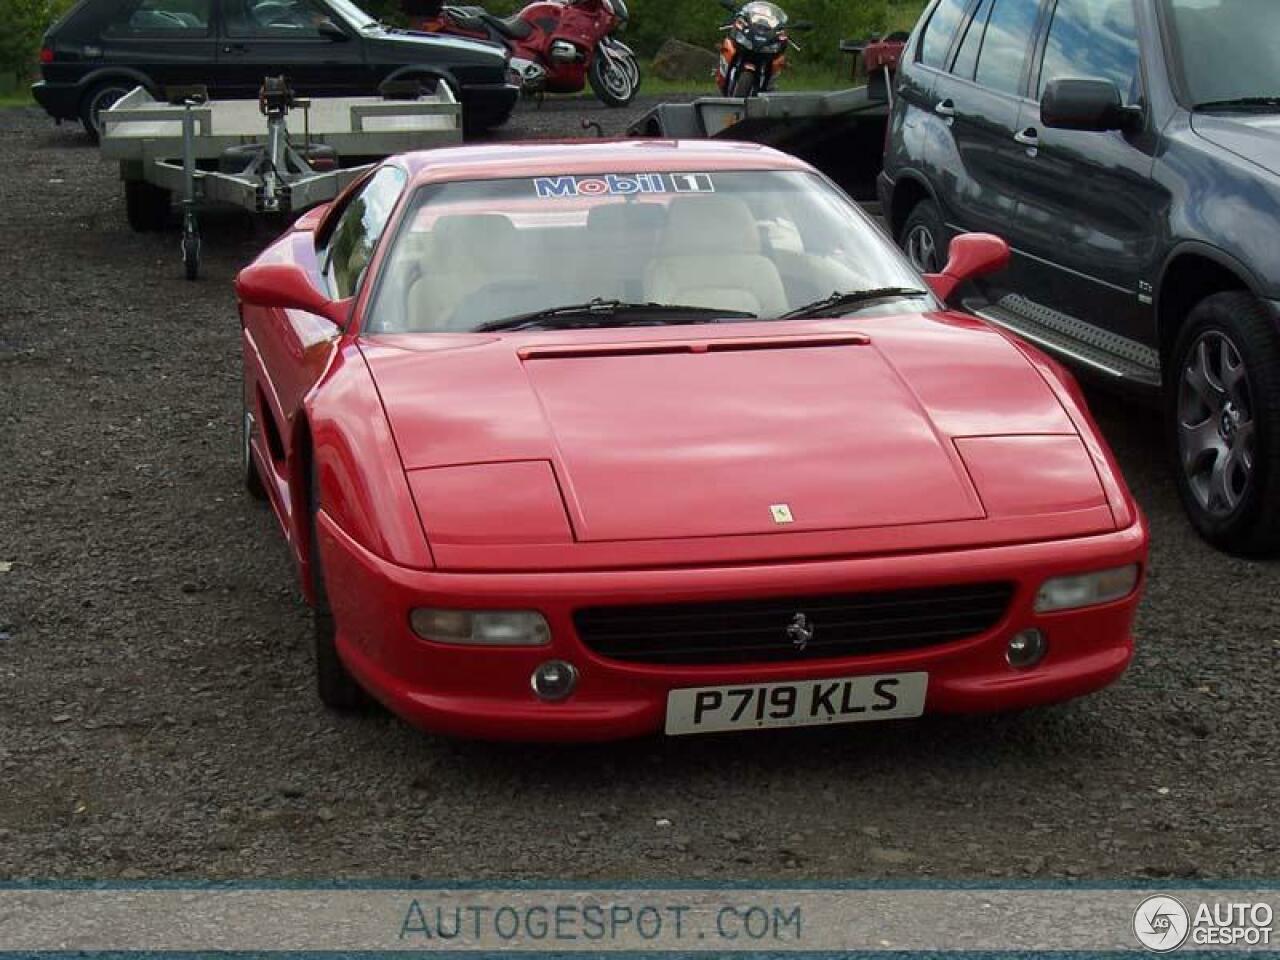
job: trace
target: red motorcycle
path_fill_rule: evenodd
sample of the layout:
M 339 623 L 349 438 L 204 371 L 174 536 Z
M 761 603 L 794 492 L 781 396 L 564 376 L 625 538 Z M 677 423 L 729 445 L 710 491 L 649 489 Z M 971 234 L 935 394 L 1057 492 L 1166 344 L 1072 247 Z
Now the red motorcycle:
M 476 6 L 443 6 L 437 16 L 427 18 L 420 26 L 426 31 L 491 41 L 504 45 L 512 52 L 512 66 L 520 75 L 526 94 L 558 93 L 579 93 L 589 84 L 600 101 L 611 107 L 625 107 L 634 100 L 640 85 L 640 69 L 634 52 L 614 35 L 625 30 L 630 15 L 624 0 L 536 0 L 511 18 L 500 18 Z

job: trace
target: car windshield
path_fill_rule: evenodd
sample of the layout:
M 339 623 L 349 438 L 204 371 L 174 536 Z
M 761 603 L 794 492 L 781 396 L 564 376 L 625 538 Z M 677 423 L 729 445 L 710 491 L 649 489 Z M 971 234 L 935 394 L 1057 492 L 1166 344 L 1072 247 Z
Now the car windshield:
M 1270 100 L 1273 110 L 1280 102 L 1280 46 L 1276 39 L 1280 34 L 1280 3 L 1275 0 L 1165 0 L 1175 53 L 1179 61 L 1187 95 L 1195 106 L 1216 106 L 1267 107 Z
M 837 294 L 876 293 L 833 306 L 831 312 L 904 310 L 903 298 L 927 298 L 920 276 L 862 212 L 819 177 L 799 171 L 738 171 L 717 173 L 630 173 L 473 181 L 424 186 L 413 196 L 383 266 L 365 330 L 372 333 L 465 332 L 521 325 L 520 317 L 568 307 L 541 325 L 566 325 L 589 317 L 593 325 L 711 322 L 781 317 Z M 684 307 L 667 318 L 653 304 Z

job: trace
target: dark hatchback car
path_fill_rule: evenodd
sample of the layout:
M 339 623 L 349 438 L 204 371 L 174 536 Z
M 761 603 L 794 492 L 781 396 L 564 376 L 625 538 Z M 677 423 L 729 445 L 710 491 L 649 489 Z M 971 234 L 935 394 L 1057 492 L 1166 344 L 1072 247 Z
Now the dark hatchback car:
M 517 101 L 520 89 L 510 81 L 509 55 L 499 45 L 387 28 L 348 0 L 83 0 L 46 33 L 41 54 L 42 80 L 33 87 L 34 98 L 56 119 L 80 119 L 92 136 L 96 134 L 99 113 L 140 83 L 158 96 L 168 87 L 203 84 L 214 99 L 255 98 L 266 75 L 286 74 L 297 93 L 309 96 L 374 95 L 386 80 L 447 81 L 463 105 L 464 121 L 470 129 L 479 130 L 505 123 Z
M 1195 527 L 1215 546 L 1244 554 L 1273 553 L 1280 547 L 1280 42 L 1280 0 L 932 0 L 903 54 L 880 193 L 892 231 L 920 268 L 934 270 L 956 231 L 989 231 L 1005 237 L 1014 251 L 1010 270 L 975 287 L 965 306 L 1091 373 L 1162 404 L 1180 496 Z

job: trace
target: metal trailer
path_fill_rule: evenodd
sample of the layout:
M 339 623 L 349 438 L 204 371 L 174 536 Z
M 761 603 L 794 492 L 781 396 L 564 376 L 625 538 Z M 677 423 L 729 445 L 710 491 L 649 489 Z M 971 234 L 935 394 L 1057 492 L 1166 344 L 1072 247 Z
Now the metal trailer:
M 763 143 L 800 157 L 828 174 L 858 201 L 875 201 L 875 180 L 882 167 L 886 128 L 891 106 L 892 80 L 906 38 L 897 35 L 885 39 L 841 44 L 841 51 L 847 54 L 863 60 L 867 82 L 861 86 L 832 92 L 770 92 L 747 98 L 704 97 L 689 103 L 663 103 L 640 117 L 627 131 L 631 137 L 712 138 Z
M 462 108 L 447 84 L 438 84 L 433 92 L 386 89 L 384 97 L 296 98 L 281 77 L 266 80 L 259 100 L 210 101 L 200 88 L 169 92 L 171 102 L 156 101 L 142 86 L 135 89 L 102 114 L 102 155 L 119 162 L 131 227 L 140 231 L 162 229 L 168 218 L 173 196 L 179 197 L 182 214 L 182 258 L 187 279 L 197 279 L 200 259 L 199 210 L 214 206 L 236 207 L 259 214 L 294 214 L 335 197 L 368 168 L 368 164 L 395 153 L 462 142 Z M 290 115 L 301 113 L 301 136 L 289 126 Z

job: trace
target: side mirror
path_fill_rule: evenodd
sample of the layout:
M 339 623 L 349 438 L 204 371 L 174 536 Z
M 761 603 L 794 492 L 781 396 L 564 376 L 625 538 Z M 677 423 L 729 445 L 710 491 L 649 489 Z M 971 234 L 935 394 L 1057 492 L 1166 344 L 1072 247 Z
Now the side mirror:
M 1098 132 L 1133 129 L 1141 120 L 1142 112 L 1139 107 L 1124 107 L 1118 88 L 1112 81 L 1089 79 L 1057 79 L 1046 86 L 1041 103 L 1041 120 L 1045 127 Z
M 795 31 L 803 32 L 812 31 L 815 27 L 814 23 L 809 20 L 799 20 L 788 23 L 788 29 Z
M 1001 237 L 985 233 L 965 233 L 957 236 L 950 242 L 948 262 L 941 273 L 925 275 L 925 279 L 936 296 L 945 303 L 949 302 L 952 295 L 962 284 L 977 277 L 999 272 L 1007 267 L 1010 259 L 1009 245 Z
M 330 18 L 324 17 L 316 23 L 316 28 L 320 36 L 335 41 L 345 41 L 349 39 L 349 35 Z
M 297 310 L 323 317 L 340 328 L 346 326 L 352 304 L 350 300 L 333 301 L 314 285 L 307 270 L 293 263 L 260 263 L 243 269 L 237 277 L 235 285 L 238 298 L 245 304 L 265 308 Z

